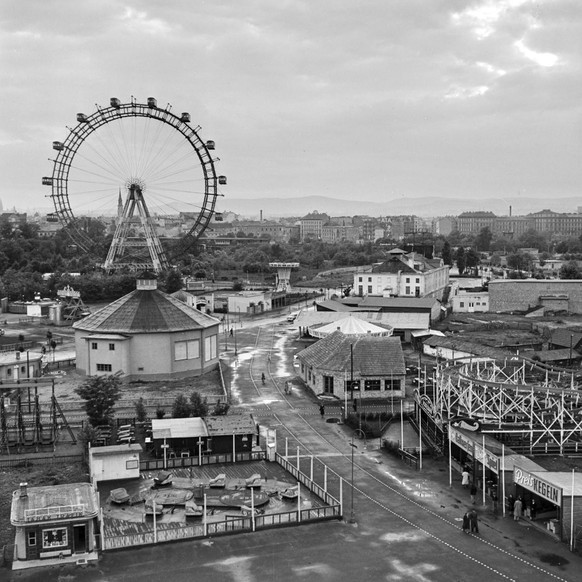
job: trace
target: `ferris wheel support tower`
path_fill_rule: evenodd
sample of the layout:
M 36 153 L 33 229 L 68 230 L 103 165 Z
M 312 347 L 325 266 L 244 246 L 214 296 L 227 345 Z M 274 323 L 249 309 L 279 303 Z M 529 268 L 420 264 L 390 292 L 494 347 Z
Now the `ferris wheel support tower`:
M 156 233 L 154 224 L 144 198 L 141 185 L 132 182 L 129 186 L 129 192 L 103 267 L 106 270 L 112 270 L 116 267 L 123 266 L 122 258 L 125 250 L 131 247 L 141 249 L 147 245 L 153 270 L 157 272 L 168 269 L 170 265 L 160 241 Z M 137 209 L 143 233 L 141 237 L 131 237 L 130 233 L 136 209 Z M 131 266 L 138 269 L 151 267 L 149 264 L 139 265 L 133 262 Z

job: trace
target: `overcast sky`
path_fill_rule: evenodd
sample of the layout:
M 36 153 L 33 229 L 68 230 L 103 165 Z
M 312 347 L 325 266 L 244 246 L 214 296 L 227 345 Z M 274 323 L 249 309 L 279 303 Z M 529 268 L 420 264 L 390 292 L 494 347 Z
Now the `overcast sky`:
M 64 140 L 78 112 L 91 113 L 115 96 L 127 103 L 133 94 L 139 103 L 154 95 L 162 106 L 169 102 L 175 111 L 190 111 L 193 124 L 202 126 L 201 137 L 215 140 L 220 172 L 229 178 L 222 207 L 228 208 L 228 199 L 318 195 L 376 201 L 405 197 L 434 196 L 469 198 L 528 196 L 537 198 L 579 195 L 582 181 L 582 2 L 578 0 L 233 0 L 229 1 L 173 0 L 3 0 L 0 16 L 1 125 L 0 195 L 4 208 L 29 209 L 51 205 L 40 177 L 51 174 L 52 140 Z

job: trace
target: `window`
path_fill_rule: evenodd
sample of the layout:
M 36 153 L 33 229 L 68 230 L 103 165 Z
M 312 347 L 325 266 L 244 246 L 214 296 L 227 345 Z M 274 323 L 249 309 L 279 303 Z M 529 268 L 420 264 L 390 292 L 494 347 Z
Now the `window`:
M 364 390 L 367 391 L 380 391 L 381 389 L 381 380 L 379 379 L 368 379 L 364 381 Z
M 329 394 L 333 394 L 334 392 L 334 380 L 333 376 L 323 376 L 324 389 L 324 393 Z
M 115 344 L 113 343 L 109 343 L 109 351 L 115 351 Z
M 58 528 L 48 529 L 42 531 L 42 546 L 44 549 L 66 547 L 68 544 L 67 527 Z
M 359 391 L 360 389 L 360 382 L 361 381 L 357 380 L 352 381 L 348 380 L 347 382 L 346 380 L 346 389 L 349 391 Z
M 410 277 L 407 277 L 406 279 L 406 283 L 409 284 L 410 282 Z
M 175 361 L 190 359 L 195 359 L 200 358 L 200 340 L 188 340 L 184 341 L 175 342 Z
M 96 350 L 98 349 L 98 345 L 97 342 L 92 342 L 91 344 L 91 348 L 92 350 Z
M 358 282 L 362 283 L 363 281 L 363 277 L 359 277 L 358 280 Z
M 385 390 L 389 391 L 400 390 L 401 390 L 401 382 L 399 378 L 392 378 L 390 379 L 386 379 L 385 382 Z
M 464 301 L 461 301 L 460 303 L 460 307 L 463 308 L 464 308 Z
M 36 532 L 34 531 L 29 531 L 28 534 L 28 545 L 31 546 L 36 546 Z
M 98 372 L 111 372 L 112 370 L 112 365 L 110 364 L 98 364 L 100 363 L 96 364 L 96 368 Z
M 26 373 L 26 368 L 25 366 L 21 366 L 20 371 L 22 373 Z
M 139 463 L 137 459 L 131 459 L 126 461 L 126 470 L 129 470 L 136 469 L 139 467 Z
M 209 361 L 217 357 L 217 337 L 218 336 L 215 335 L 205 338 L 205 361 Z
M 368 292 L 369 294 L 373 292 L 373 287 L 374 286 L 370 285 L 368 287 Z
M 372 277 L 368 277 L 368 282 L 372 282 Z
M 420 278 L 417 277 L 415 281 L 417 285 L 418 284 L 420 283 Z
M 410 295 L 410 286 L 406 286 L 405 289 L 405 295 Z

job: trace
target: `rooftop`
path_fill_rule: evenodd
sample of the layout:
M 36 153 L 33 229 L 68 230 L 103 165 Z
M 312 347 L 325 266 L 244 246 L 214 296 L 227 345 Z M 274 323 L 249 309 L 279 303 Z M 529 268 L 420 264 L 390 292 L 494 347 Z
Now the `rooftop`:
M 26 495 L 22 494 L 22 488 L 13 492 L 11 511 L 11 522 L 14 526 L 29 523 L 44 522 L 83 517 L 96 517 L 98 512 L 96 493 L 90 483 L 75 483 L 50 486 L 26 487 Z
M 297 354 L 298 359 L 310 366 L 336 371 L 351 371 L 353 362 L 353 372 L 359 376 L 383 376 L 391 374 L 404 375 L 406 371 L 400 338 L 391 337 L 357 336 L 347 336 L 338 330 L 330 335 L 318 341 Z

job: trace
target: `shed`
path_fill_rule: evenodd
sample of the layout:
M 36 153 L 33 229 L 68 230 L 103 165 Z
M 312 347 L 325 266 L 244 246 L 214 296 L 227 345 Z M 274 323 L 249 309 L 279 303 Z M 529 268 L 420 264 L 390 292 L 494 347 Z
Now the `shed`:
M 209 447 L 213 454 L 232 453 L 248 452 L 252 450 L 255 436 L 257 436 L 257 426 L 251 414 L 229 414 L 221 416 L 206 417 L 205 420 L 210 441 Z
M 133 443 L 98 447 L 90 447 L 88 457 L 91 482 L 95 484 L 104 481 L 139 478 L 140 474 L 140 467 L 139 463 L 142 450 L 141 445 Z

